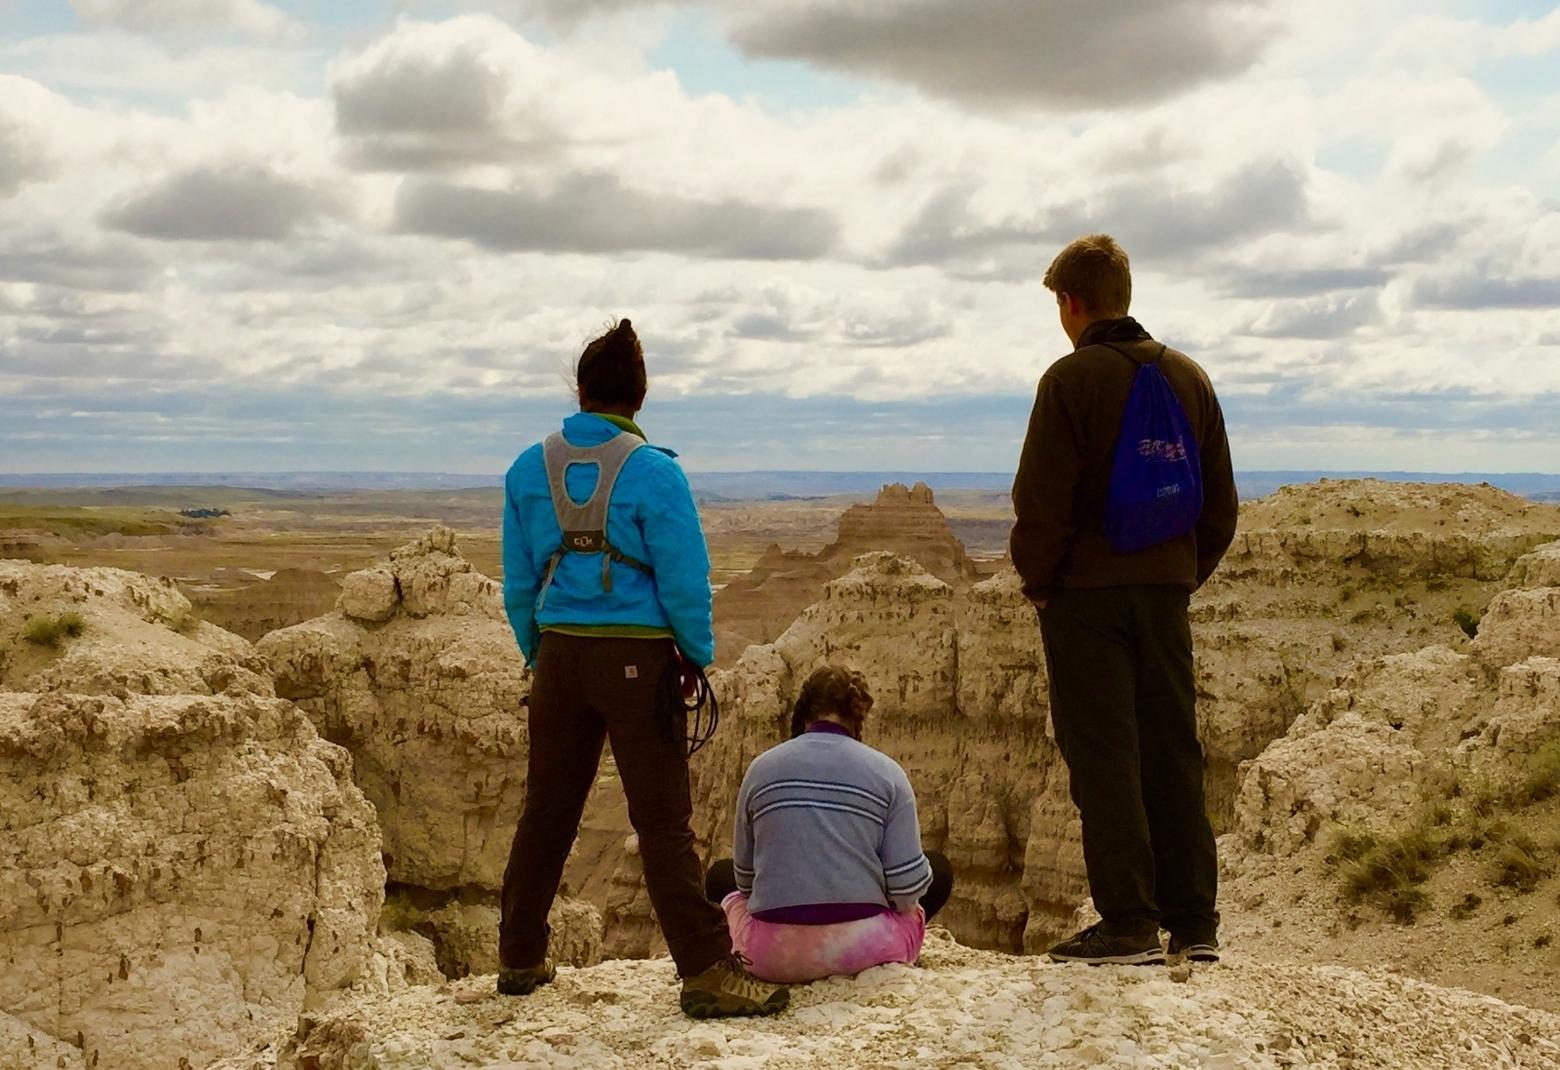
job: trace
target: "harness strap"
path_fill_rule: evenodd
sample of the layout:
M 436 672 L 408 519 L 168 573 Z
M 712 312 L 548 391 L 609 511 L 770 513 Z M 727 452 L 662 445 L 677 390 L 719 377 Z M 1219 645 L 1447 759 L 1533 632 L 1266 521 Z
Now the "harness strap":
M 535 608 L 540 612 L 559 565 L 567 553 L 600 553 L 602 557 L 602 587 L 605 594 L 612 591 L 611 564 L 616 561 L 650 575 L 655 573 L 651 566 L 624 553 L 609 542 L 606 531 L 611 496 L 619 475 L 633 453 L 647 444 L 638 436 L 624 430 L 606 442 L 592 447 L 575 447 L 560 433 L 551 434 L 543 443 L 544 462 L 556 518 L 563 535 L 562 543 L 550 558 Z M 594 464 L 598 470 L 596 486 L 587 502 L 577 504 L 568 493 L 566 479 L 568 469 L 577 464 Z

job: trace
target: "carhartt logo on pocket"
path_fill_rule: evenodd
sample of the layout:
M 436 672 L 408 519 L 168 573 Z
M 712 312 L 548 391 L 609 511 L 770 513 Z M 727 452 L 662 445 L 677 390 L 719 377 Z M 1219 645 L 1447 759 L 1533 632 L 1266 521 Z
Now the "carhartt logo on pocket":
M 625 667 L 625 678 L 630 679 L 638 679 L 638 670 L 637 666 L 630 665 Z

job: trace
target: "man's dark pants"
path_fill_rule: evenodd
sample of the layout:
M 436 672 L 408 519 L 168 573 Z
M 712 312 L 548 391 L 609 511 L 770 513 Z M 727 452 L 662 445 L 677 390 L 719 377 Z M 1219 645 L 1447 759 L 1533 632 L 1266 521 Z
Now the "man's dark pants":
M 1056 741 L 1069 770 L 1072 796 L 1082 816 L 1084 856 L 1093 900 L 1110 934 L 1137 936 L 1165 928 L 1184 942 L 1212 940 L 1217 932 L 1215 840 L 1204 808 L 1203 755 L 1196 733 L 1196 693 L 1187 591 L 1167 585 L 1058 591 L 1041 614 Z
M 516 831 L 504 878 L 499 958 L 505 968 L 537 966 L 546 954 L 549 932 L 546 920 L 596 775 L 604 738 L 610 740 L 640 848 L 648 894 L 681 977 L 694 976 L 728 955 L 731 947 L 724 914 L 704 898 L 702 868 L 694 847 L 685 729 L 673 731 L 665 702 L 668 675 L 678 671 L 671 640 L 578 637 L 548 632 L 541 639 L 529 701 L 529 758 L 525 808 Z

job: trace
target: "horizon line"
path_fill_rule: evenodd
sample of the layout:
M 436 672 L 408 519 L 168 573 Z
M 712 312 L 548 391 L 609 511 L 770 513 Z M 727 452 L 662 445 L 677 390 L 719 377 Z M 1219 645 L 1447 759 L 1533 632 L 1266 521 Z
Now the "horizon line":
M 0 479 L 48 479 L 162 476 L 221 477 L 267 476 L 407 476 L 503 479 L 503 472 L 450 471 L 427 469 L 222 469 L 212 470 L 150 469 L 133 471 L 111 470 L 77 470 L 60 472 L 0 471 Z M 1534 469 L 1498 470 L 1485 469 L 1469 470 L 1365 468 L 1347 469 L 1279 468 L 1237 468 L 1237 474 L 1258 475 L 1366 476 L 1374 475 L 1469 476 L 1487 475 L 1560 477 L 1560 472 Z M 725 469 L 685 468 L 689 475 L 884 475 L 1011 476 L 1012 472 L 1002 469 L 875 469 L 871 468 Z

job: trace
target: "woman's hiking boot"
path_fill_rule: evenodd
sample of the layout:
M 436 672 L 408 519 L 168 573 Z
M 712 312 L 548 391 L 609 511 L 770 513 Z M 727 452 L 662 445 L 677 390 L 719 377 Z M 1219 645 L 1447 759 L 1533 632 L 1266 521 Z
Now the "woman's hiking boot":
M 753 976 L 748 968 L 752 962 L 734 951 L 731 955 L 698 974 L 683 980 L 680 1001 L 681 1010 L 690 1017 L 699 1019 L 742 1016 L 764 1016 L 777 1014 L 789 1005 L 789 990 L 784 986 L 765 982 Z
M 1141 935 L 1124 935 L 1109 933 L 1100 924 L 1096 924 L 1049 948 L 1048 955 L 1054 962 L 1096 965 L 1155 965 L 1165 963 L 1165 954 L 1157 932 Z
M 1216 939 L 1191 939 L 1184 943 L 1172 933 L 1169 941 L 1168 954 L 1172 959 L 1184 957 L 1187 961 L 1209 963 L 1214 963 L 1220 961 L 1219 945 Z
M 496 984 L 498 993 L 503 995 L 520 996 L 528 995 L 538 987 L 550 983 L 555 979 L 556 971 L 554 964 L 549 958 L 538 966 L 526 968 L 500 968 Z

